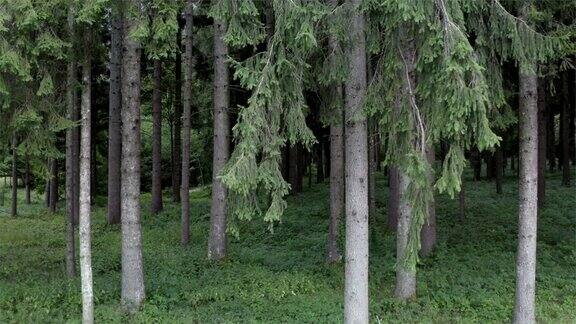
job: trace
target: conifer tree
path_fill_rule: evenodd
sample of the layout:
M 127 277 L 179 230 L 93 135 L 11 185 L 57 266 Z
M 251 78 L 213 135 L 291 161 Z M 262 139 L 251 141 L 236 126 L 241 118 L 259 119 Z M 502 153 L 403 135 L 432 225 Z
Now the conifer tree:
M 142 250 L 140 191 L 140 158 L 141 144 L 140 121 L 140 60 L 141 44 L 133 35 L 138 29 L 140 20 L 140 2 L 136 0 L 125 1 L 123 44 L 124 42 L 124 50 L 122 60 L 122 159 L 121 163 L 122 173 L 121 197 L 122 261 L 122 285 L 121 294 L 122 304 L 128 312 L 135 312 L 140 306 L 145 298 Z
M 227 189 L 219 178 L 222 171 L 229 157 L 229 142 L 230 138 L 229 121 L 228 67 L 226 62 L 228 54 L 228 48 L 224 40 L 227 26 L 225 21 L 215 19 L 214 24 L 214 75 L 213 79 L 214 87 L 213 104 L 214 112 L 213 169 L 211 219 L 210 235 L 208 246 L 208 258 L 212 260 L 222 260 L 226 255 L 227 233 Z

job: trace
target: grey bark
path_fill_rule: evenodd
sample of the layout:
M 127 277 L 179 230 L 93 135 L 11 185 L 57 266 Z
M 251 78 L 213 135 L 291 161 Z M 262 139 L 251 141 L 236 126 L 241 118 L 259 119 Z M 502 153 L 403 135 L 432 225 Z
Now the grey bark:
M 338 244 L 340 224 L 340 220 L 345 207 L 344 202 L 344 127 L 343 112 L 341 108 L 339 109 L 334 109 L 335 120 L 330 126 L 330 215 L 328 233 L 326 260 L 329 263 L 341 262 L 342 256 Z M 335 86 L 334 91 L 340 99 L 342 96 L 342 86 Z
M 432 200 L 428 202 L 428 206 L 427 211 L 428 211 L 427 218 L 424 223 L 420 232 L 421 238 L 421 248 L 419 252 L 422 257 L 426 257 L 430 255 L 436 246 L 437 238 L 436 217 L 435 202 L 433 198 Z M 435 152 L 433 146 L 428 146 L 426 151 L 427 155 L 428 161 L 431 167 L 430 171 L 428 175 L 430 183 L 434 185 L 435 179 L 433 168 L 435 161 Z
M 188 245 L 190 236 L 190 212 L 189 189 L 190 157 L 191 112 L 192 85 L 193 63 L 193 12 L 194 0 L 187 0 L 184 14 L 186 23 L 184 29 L 184 47 L 185 47 L 183 60 L 184 74 L 184 80 L 182 92 L 183 94 L 183 114 L 182 118 L 183 130 L 182 160 L 181 183 L 181 202 L 182 242 L 184 246 Z
M 412 220 L 412 206 L 407 196 L 410 179 L 403 171 L 399 169 L 399 194 L 400 200 L 399 205 L 396 241 L 397 248 L 396 257 L 399 262 L 396 271 L 396 284 L 394 294 L 397 299 L 405 300 L 414 297 L 416 292 L 416 273 L 415 269 L 409 269 L 399 264 L 404 259 L 407 252 L 410 233 L 410 228 Z M 405 63 L 404 89 L 402 91 L 402 96 L 411 96 L 408 100 L 415 101 L 413 94 L 413 89 L 415 85 L 415 72 L 416 56 L 415 41 L 409 34 L 408 27 L 403 27 L 402 36 L 403 40 L 399 49 Z M 394 107 L 397 112 L 399 107 Z
M 17 202 L 18 196 L 17 189 L 18 183 L 17 160 L 18 159 L 17 150 L 18 143 L 16 135 L 13 135 L 12 140 L 12 189 L 11 216 L 13 217 L 17 216 Z
M 228 48 L 223 38 L 226 32 L 227 26 L 225 21 L 216 19 L 214 22 L 214 55 L 215 59 L 214 66 L 214 125 L 213 156 L 211 221 L 208 251 L 208 258 L 211 260 L 223 260 L 226 256 L 227 234 L 227 189 L 219 178 L 221 172 L 229 158 L 230 127 L 229 116 L 229 78 L 228 67 L 226 62 L 228 55 Z
M 173 202 L 180 202 L 181 163 L 182 159 L 181 152 L 181 144 L 182 140 L 181 136 L 182 114 L 182 102 L 181 98 L 182 92 L 182 64 L 181 45 L 182 31 L 181 24 L 179 23 L 177 35 L 177 47 L 175 65 L 174 114 L 173 121 L 173 136 L 172 159 L 173 164 L 172 167 L 172 198 Z
M 399 193 L 399 172 L 397 167 L 391 165 L 389 168 L 389 186 L 388 209 L 388 220 L 387 224 L 390 231 L 396 231 L 398 222 L 398 217 L 400 200 Z
M 545 177 L 546 167 L 547 137 L 547 128 L 546 95 L 545 79 L 539 78 L 537 91 L 538 95 L 538 99 L 537 103 L 538 107 L 538 206 L 542 207 L 545 201 L 546 185 L 546 181 Z
M 345 85 L 345 115 L 346 121 L 345 128 L 345 192 L 346 226 L 344 314 L 345 323 L 368 323 L 369 319 L 368 264 L 368 240 L 368 215 L 369 211 L 368 200 L 368 153 L 367 122 L 362 110 L 366 88 L 366 59 L 364 21 L 364 17 L 360 8 L 361 0 L 349 0 L 348 2 L 353 11 L 350 17 L 351 22 L 349 31 L 352 45 L 347 50 L 347 55 L 349 59 L 349 73 Z
M 108 206 L 107 219 L 108 224 L 116 224 L 120 223 L 121 213 L 121 199 L 120 195 L 121 189 L 121 166 L 122 144 L 121 116 L 122 106 L 122 91 L 121 87 L 122 73 L 123 20 L 120 5 L 115 5 L 112 10 L 111 33 L 110 64 L 109 104 L 108 147 L 108 181 L 107 204 Z
M 343 91 L 341 83 L 332 86 L 332 93 L 337 99 L 337 106 L 332 109 L 333 119 L 330 125 L 330 213 L 326 252 L 326 259 L 327 263 L 332 263 L 341 262 L 342 256 L 338 245 L 340 220 L 345 207 L 344 202 L 344 164 L 345 160 L 344 153 L 344 113 L 340 104 L 343 97 Z M 328 49 L 330 53 L 336 53 L 340 49 L 340 45 L 335 35 L 330 35 L 328 39 Z M 338 0 L 328 0 L 328 5 L 332 8 L 336 8 L 338 4 Z M 331 64 L 336 64 L 336 59 L 333 55 L 331 59 Z
M 412 207 L 406 196 L 410 180 L 402 171 L 399 171 L 399 184 L 400 200 L 396 239 L 397 241 L 397 247 L 396 256 L 398 260 L 402 260 L 406 256 L 411 221 L 412 217 Z M 407 269 L 401 266 L 398 266 L 396 272 L 396 282 L 394 294 L 396 298 L 404 300 L 415 297 L 416 291 L 416 274 L 415 270 Z
M 91 216 L 90 212 L 91 200 L 91 178 L 90 174 L 91 170 L 91 76 L 91 30 L 88 25 L 84 30 L 84 49 L 85 55 L 82 67 L 82 87 L 81 106 L 82 124 L 81 133 L 80 166 L 80 180 L 79 205 L 80 209 L 79 218 L 79 237 L 81 286 L 82 298 L 82 322 L 86 324 L 94 323 L 93 308 L 94 310 L 92 269 L 91 260 Z
M 162 133 L 162 108 L 161 89 L 162 67 L 161 61 L 157 59 L 158 60 L 154 60 L 154 70 L 153 93 L 152 105 L 153 111 L 153 124 L 152 147 L 152 204 L 151 208 L 152 214 L 156 214 L 163 210 L 162 191 L 162 173 L 161 158 L 162 154 L 161 149 L 162 143 L 161 139 Z
M 124 48 L 122 63 L 122 156 L 121 167 L 122 171 L 121 194 L 122 262 L 122 285 L 121 294 L 122 304 L 128 312 L 135 312 L 141 305 L 145 297 L 142 251 L 141 220 L 140 191 L 140 163 L 141 143 L 140 120 L 140 45 L 138 41 L 129 36 L 138 26 L 138 13 L 140 1 L 136 0 L 130 0 L 125 4 L 128 5 L 124 21 L 125 31 L 123 36 Z
M 535 292 L 537 225 L 537 183 L 538 161 L 537 84 L 536 65 L 523 63 L 520 67 L 519 82 L 519 209 L 518 251 L 516 261 L 516 287 L 514 317 L 513 323 L 535 323 Z M 526 0 L 520 10 L 521 17 L 526 18 L 531 2 Z

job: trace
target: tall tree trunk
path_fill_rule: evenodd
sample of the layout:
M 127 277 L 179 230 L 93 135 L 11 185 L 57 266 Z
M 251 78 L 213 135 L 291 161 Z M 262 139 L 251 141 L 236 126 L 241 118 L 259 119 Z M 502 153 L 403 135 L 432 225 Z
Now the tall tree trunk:
M 416 270 L 403 265 L 403 261 L 408 253 L 408 244 L 410 237 L 410 230 L 412 219 L 412 206 L 408 196 L 408 191 L 410 180 L 403 170 L 399 170 L 399 195 L 400 199 L 396 240 L 397 249 L 396 256 L 397 260 L 396 275 L 396 284 L 394 294 L 397 299 L 405 300 L 414 297 L 416 292 Z M 416 99 L 412 90 L 415 85 L 415 76 L 416 54 L 415 42 L 409 31 L 409 26 L 404 26 L 402 32 L 401 38 L 404 40 L 400 46 L 399 50 L 404 62 L 405 67 L 404 86 L 401 94 L 403 97 L 407 96 L 410 101 L 414 102 Z M 395 110 L 397 114 L 400 110 L 400 107 L 396 106 Z
M 46 179 L 45 190 L 45 205 L 48 209 L 50 206 L 50 189 L 51 187 L 50 182 L 50 177 L 48 177 L 47 181 Z M 47 164 L 47 169 L 50 170 L 50 159 L 48 159 Z
M 91 27 L 87 26 L 84 30 L 84 47 L 85 55 L 82 70 L 82 85 L 81 108 L 82 119 L 80 159 L 80 191 L 79 204 L 80 208 L 79 227 L 80 259 L 81 284 L 83 313 L 82 320 L 83 323 L 94 323 L 93 307 L 93 286 L 91 256 L 91 218 L 90 214 L 91 202 L 90 184 L 91 180 L 91 113 Z
M 172 166 L 172 198 L 173 202 L 180 202 L 180 194 L 181 169 L 182 171 L 181 163 L 182 159 L 181 152 L 182 131 L 181 127 L 182 123 L 182 102 L 181 98 L 182 94 L 182 58 L 181 49 L 182 25 L 179 20 L 177 36 L 177 45 L 175 65 L 175 77 L 174 100 L 173 135 Z
M 333 113 L 335 117 L 330 126 L 330 215 L 328 233 L 326 260 L 329 263 L 341 262 L 342 256 L 338 244 L 340 221 L 344 208 L 344 127 L 343 112 L 341 107 L 336 107 Z M 342 89 L 341 85 L 333 86 L 333 91 L 338 98 L 342 98 Z M 335 37 L 331 37 L 329 42 L 336 42 Z M 337 1 L 332 0 L 330 5 L 335 6 Z
M 570 162 L 570 135 L 569 137 L 570 129 L 570 108 L 569 85 L 569 76 L 567 71 L 564 72 L 562 77 L 563 89 L 562 88 L 563 95 L 561 115 L 560 119 L 561 125 L 560 129 L 561 129 L 562 157 L 562 185 L 569 187 L 570 185 L 570 177 L 571 173 Z
M 142 251 L 140 194 L 140 162 L 141 144 L 140 121 L 140 43 L 130 36 L 138 28 L 139 18 L 138 14 L 140 1 L 136 0 L 130 0 L 125 3 L 126 7 L 124 24 L 125 30 L 123 37 L 124 45 L 122 64 L 122 154 L 121 167 L 122 171 L 121 196 L 122 261 L 122 284 L 121 295 L 122 303 L 127 311 L 134 312 L 139 308 L 145 297 Z
M 399 172 L 398 167 L 394 166 L 389 166 L 389 186 L 388 209 L 388 222 L 387 220 L 388 229 L 392 231 L 396 231 L 398 225 L 400 197 L 399 182 Z
M 546 91 L 545 80 L 539 77 L 538 82 L 538 103 L 537 101 L 538 109 L 538 200 L 538 207 L 543 207 L 545 200 L 546 178 L 545 180 L 546 165 L 547 135 Z
M 343 97 L 343 90 L 341 84 L 334 84 L 331 90 L 333 96 L 337 98 L 337 106 L 332 108 L 333 117 L 330 126 L 330 160 L 330 213 L 326 251 L 326 259 L 327 263 L 332 263 L 341 262 L 342 256 L 338 244 L 340 221 L 342 213 L 344 209 L 344 158 L 344 116 L 341 101 Z M 331 34 L 328 39 L 328 48 L 330 53 L 334 53 L 338 51 L 340 47 L 337 37 Z M 328 0 L 327 3 L 333 10 L 338 6 L 338 0 Z M 331 63 L 334 67 L 337 62 L 334 56 L 331 59 Z
M 551 109 L 547 114 L 547 134 L 546 138 L 547 142 L 547 156 L 549 163 L 549 171 L 552 172 L 556 169 L 556 147 L 555 143 L 556 139 L 555 124 L 554 111 Z
M 188 245 L 190 233 L 189 234 L 190 212 L 189 189 L 190 159 L 190 145 L 191 123 L 191 109 L 192 87 L 193 61 L 193 12 L 194 0 L 187 0 L 184 14 L 186 23 L 184 30 L 184 60 L 183 64 L 184 68 L 183 99 L 183 135 L 182 158 L 182 166 L 181 197 L 182 205 L 181 209 L 182 229 L 182 245 Z
M 226 256 L 227 232 L 227 189 L 219 178 L 221 172 L 229 158 L 230 125 L 228 109 L 229 105 L 229 78 L 228 67 L 226 61 L 228 58 L 228 48 L 224 40 L 227 28 L 226 22 L 221 20 L 214 20 L 214 55 L 215 59 L 214 66 L 214 123 L 213 160 L 211 222 L 208 250 L 208 258 L 211 260 L 223 260 Z
M 30 177 L 30 171 L 29 156 L 27 152 L 25 155 L 25 175 L 24 179 L 25 191 L 25 203 L 28 205 L 32 204 L 31 203 L 31 198 Z
M 537 100 L 537 65 L 532 63 L 524 63 L 520 64 L 519 87 L 519 139 L 520 143 L 519 152 L 520 156 L 519 175 L 519 215 L 518 252 L 516 262 L 516 286 L 514 318 L 514 323 L 535 323 L 535 291 L 537 227 L 537 183 L 538 161 L 538 126 L 537 119 L 538 115 Z M 532 1 L 528 0 L 524 2 L 520 9 L 520 17 L 526 18 Z
M 121 114 L 122 108 L 122 63 L 123 31 L 123 16 L 121 10 L 121 5 L 117 4 L 113 8 L 112 12 L 111 31 L 110 68 L 109 112 L 108 149 L 108 182 L 107 203 L 108 207 L 107 220 L 108 224 L 116 224 L 120 223 L 121 215 L 121 166 L 122 144 L 122 118 Z
M 346 175 L 345 188 L 346 230 L 345 265 L 345 294 L 344 315 L 345 323 L 368 323 L 369 319 L 368 264 L 368 245 L 369 241 L 368 228 L 368 151 L 367 124 L 366 119 L 363 115 L 362 106 L 364 100 L 366 88 L 366 59 L 364 21 L 364 17 L 360 8 L 361 0 L 349 0 L 348 2 L 354 10 L 349 17 L 351 21 L 349 31 L 352 42 L 347 54 L 349 61 L 349 70 L 348 77 L 345 83 L 345 112 L 346 116 L 345 145 L 345 171 Z
M 473 181 L 477 181 L 481 180 L 481 166 L 482 166 L 480 153 L 477 148 L 473 148 L 471 152 L 471 160 L 474 171 L 474 174 Z
M 436 246 L 437 238 L 436 217 L 435 202 L 433 198 L 431 201 L 429 201 L 427 210 L 428 212 L 427 218 L 423 225 L 420 233 L 421 235 L 421 245 L 420 254 L 423 258 L 429 256 Z M 434 184 L 435 181 L 434 170 L 433 171 L 435 160 L 435 150 L 434 146 L 428 146 L 426 151 L 429 165 L 430 164 L 431 169 L 428 175 L 430 183 Z
M 17 202 L 18 196 L 17 189 L 18 183 L 17 160 L 18 159 L 17 150 L 18 143 L 16 135 L 13 135 L 12 140 L 12 178 L 12 195 L 11 212 L 11 216 L 13 217 L 17 216 Z
M 502 194 L 503 170 L 503 150 L 502 146 L 498 146 L 494 154 L 494 166 L 495 164 L 494 170 L 496 182 L 496 190 L 497 194 Z
M 57 209 L 58 196 L 59 194 L 58 189 L 59 185 L 58 180 L 58 163 L 56 159 L 55 158 L 51 160 L 50 169 L 51 178 L 50 185 L 50 199 L 49 208 L 51 213 L 56 213 Z
M 162 143 L 161 139 L 162 135 L 162 99 L 161 88 L 162 68 L 162 64 L 160 60 L 156 59 L 154 63 L 153 100 L 152 104 L 153 112 L 153 125 L 152 148 L 152 204 L 151 208 L 152 214 L 156 214 L 163 210 L 162 191 L 162 182 L 161 149 Z
M 404 259 L 407 252 L 410 232 L 410 226 L 412 218 L 412 207 L 406 195 L 410 181 L 407 175 L 399 169 L 398 184 L 400 195 L 396 241 L 396 257 L 398 261 Z M 396 282 L 394 294 L 397 298 L 404 300 L 414 297 L 416 293 L 416 274 L 415 270 L 409 269 L 398 265 L 396 272 Z

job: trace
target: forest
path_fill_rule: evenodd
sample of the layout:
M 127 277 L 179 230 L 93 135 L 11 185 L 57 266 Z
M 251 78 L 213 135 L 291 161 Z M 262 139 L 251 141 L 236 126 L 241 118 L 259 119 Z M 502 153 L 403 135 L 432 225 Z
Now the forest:
M 576 315 L 576 0 L 0 0 L 0 323 L 516 323 L 575 323 Z

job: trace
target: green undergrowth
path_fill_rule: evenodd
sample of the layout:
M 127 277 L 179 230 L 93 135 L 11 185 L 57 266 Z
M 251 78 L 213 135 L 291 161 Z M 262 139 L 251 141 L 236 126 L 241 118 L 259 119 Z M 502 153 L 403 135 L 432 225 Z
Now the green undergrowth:
M 133 317 L 127 317 L 120 308 L 120 227 L 105 225 L 105 209 L 101 200 L 93 211 L 93 260 L 96 321 L 100 323 L 142 323 L 281 322 L 314 323 L 343 321 L 343 265 L 329 266 L 324 263 L 328 210 L 328 184 L 315 184 L 296 197 L 289 197 L 289 209 L 271 234 L 261 220 L 239 224 L 240 240 L 230 239 L 228 260 L 218 265 L 206 261 L 206 243 L 210 205 L 209 187 L 192 192 L 191 243 L 186 249 L 180 246 L 180 207 L 165 199 L 165 210 L 158 216 L 149 215 L 150 197 L 143 194 L 143 244 L 147 299 L 141 311 Z M 467 212 L 465 221 L 458 220 L 458 201 L 442 195 L 437 197 L 438 245 L 434 255 L 422 261 L 418 268 L 418 298 L 405 304 L 393 298 L 395 251 L 393 233 L 386 231 L 386 178 L 378 176 L 378 211 L 371 234 L 370 285 L 371 316 L 374 322 L 479 323 L 503 323 L 511 320 L 514 299 L 517 222 L 517 193 L 516 178 L 506 178 L 503 195 L 498 195 L 492 182 L 467 182 Z M 8 217 L 9 199 L 0 208 L 0 323 L 80 322 L 81 308 L 79 280 L 68 280 L 64 274 L 65 230 L 63 214 L 52 215 L 47 212 L 40 196 L 35 196 L 35 204 L 27 207 L 20 201 L 20 214 L 15 218 Z M 576 319 L 576 199 L 574 188 L 562 188 L 557 174 L 551 174 L 548 180 L 546 205 L 540 213 L 538 236 L 537 313 L 539 321 L 546 323 L 574 323 Z

